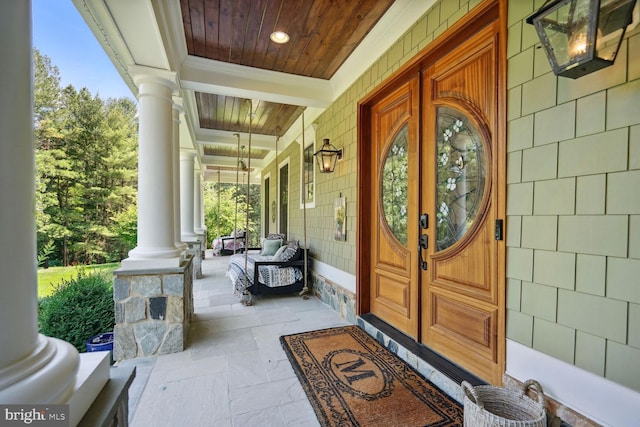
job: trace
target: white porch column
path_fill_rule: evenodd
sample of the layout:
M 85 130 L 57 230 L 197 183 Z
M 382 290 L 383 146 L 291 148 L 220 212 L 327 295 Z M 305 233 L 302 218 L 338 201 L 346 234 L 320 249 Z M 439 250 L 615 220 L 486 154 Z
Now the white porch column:
M 197 236 L 194 231 L 194 165 L 195 153 L 191 152 L 181 152 L 180 157 L 180 204 L 181 226 L 181 237 L 184 242 L 197 241 Z
M 0 46 L 0 75 L 0 208 L 0 235 L 3 243 L 0 247 L 0 358 L 0 404 L 63 404 L 69 400 L 74 390 L 79 363 L 79 355 L 75 348 L 66 342 L 39 334 L 37 320 L 37 288 L 35 199 L 35 166 L 33 146 L 31 8 L 31 1 L 0 2 Z
M 202 235 L 204 234 L 203 211 L 203 188 L 202 173 L 200 169 L 195 169 L 194 174 L 194 232 L 197 234 Z
M 181 103 L 181 98 L 174 97 L 173 110 L 173 152 L 173 182 L 174 200 L 173 204 L 174 212 L 174 238 L 176 247 L 184 253 L 187 249 L 187 245 L 182 241 L 181 234 L 181 230 L 180 177 L 180 115 L 183 110 Z
M 138 208 L 138 228 L 137 247 L 129 252 L 129 258 L 122 261 L 122 269 L 138 269 L 179 267 L 182 258 L 180 250 L 176 247 L 174 233 L 173 156 L 173 108 L 172 93 L 177 89 L 175 73 L 167 71 L 137 66 L 131 66 L 130 70 L 139 89 L 139 113 Z

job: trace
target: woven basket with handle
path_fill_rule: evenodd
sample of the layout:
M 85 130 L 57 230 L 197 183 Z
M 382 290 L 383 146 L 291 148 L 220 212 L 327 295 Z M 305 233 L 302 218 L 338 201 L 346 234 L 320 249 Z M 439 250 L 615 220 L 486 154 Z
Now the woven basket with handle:
M 542 388 L 538 382 L 534 380 L 526 381 L 522 390 L 515 390 L 487 385 L 473 386 L 466 381 L 462 381 L 462 387 L 465 394 L 464 399 L 464 427 L 471 427 L 501 426 L 510 427 L 546 427 L 545 397 Z M 524 394 L 530 386 L 537 392 L 537 402 Z

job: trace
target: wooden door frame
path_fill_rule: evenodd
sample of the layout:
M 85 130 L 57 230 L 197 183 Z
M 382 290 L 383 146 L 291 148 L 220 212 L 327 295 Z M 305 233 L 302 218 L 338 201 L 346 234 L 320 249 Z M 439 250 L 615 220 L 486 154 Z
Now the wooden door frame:
M 370 271 L 371 265 L 368 249 L 372 245 L 370 232 L 372 224 L 370 198 L 362 196 L 370 194 L 371 188 L 371 151 L 370 147 L 372 122 L 371 107 L 380 100 L 452 50 L 470 37 L 494 21 L 499 20 L 500 33 L 498 34 L 499 58 L 497 66 L 498 76 L 497 98 L 498 102 L 496 139 L 498 149 L 502 153 L 496 153 L 502 161 L 502 173 L 506 173 L 506 110 L 507 102 L 506 79 L 506 51 L 507 17 L 506 2 L 498 0 L 487 0 L 476 7 L 426 47 L 400 69 L 384 81 L 370 94 L 358 102 L 357 133 L 358 170 L 357 177 L 358 198 L 357 207 L 357 234 L 356 251 L 357 255 L 356 276 L 356 314 L 362 315 L 370 312 Z M 504 285 L 506 273 L 504 244 L 498 253 L 498 281 Z M 504 188 L 498 188 L 498 212 L 502 213 L 506 212 L 506 184 Z M 501 351 L 504 351 L 504 343 L 500 343 Z M 503 305 L 505 296 L 501 295 Z

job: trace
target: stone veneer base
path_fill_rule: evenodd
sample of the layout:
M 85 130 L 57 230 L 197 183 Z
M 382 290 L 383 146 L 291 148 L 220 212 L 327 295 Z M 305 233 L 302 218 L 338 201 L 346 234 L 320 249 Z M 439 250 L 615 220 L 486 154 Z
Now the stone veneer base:
M 339 285 L 332 282 L 323 276 L 312 273 L 312 292 L 322 301 L 339 313 L 345 319 L 351 323 L 356 324 L 355 301 L 355 294 L 347 290 Z
M 183 351 L 186 343 L 189 327 L 193 314 L 193 257 L 189 254 L 178 269 L 137 270 L 115 270 L 113 283 L 115 308 L 114 347 L 113 353 L 115 361 Z
M 183 242 L 187 245 L 187 254 L 193 257 L 192 267 L 193 265 L 193 276 L 197 279 L 202 278 L 202 260 L 204 257 L 204 253 L 205 245 L 203 240 L 199 240 L 195 241 L 187 241 Z
M 593 427 L 597 427 L 601 425 L 597 423 L 557 401 L 551 398 L 545 394 L 546 405 L 547 409 L 547 425 L 554 426 Z M 503 378 L 503 382 L 506 387 L 514 389 L 523 389 L 523 383 L 514 378 L 504 373 Z

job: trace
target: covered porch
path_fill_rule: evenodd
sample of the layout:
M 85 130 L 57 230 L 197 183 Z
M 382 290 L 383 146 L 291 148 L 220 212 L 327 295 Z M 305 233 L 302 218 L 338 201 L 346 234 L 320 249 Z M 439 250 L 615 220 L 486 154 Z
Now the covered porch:
M 231 282 L 225 275 L 229 257 L 212 257 L 209 250 L 202 264 L 202 278 L 194 281 L 194 314 L 187 344 L 184 352 L 128 360 L 117 363 L 120 368 L 136 366 L 136 377 L 130 389 L 129 418 L 132 426 L 164 425 L 219 426 L 319 426 L 314 412 L 279 342 L 280 335 L 350 324 L 341 315 L 315 296 L 305 299 L 296 295 L 256 297 L 255 305 L 246 307 L 231 292 Z
M 232 285 L 226 273 L 229 258 L 209 256 L 212 250 L 208 250 L 202 265 L 202 277 L 194 281 L 194 314 L 187 344 L 183 352 L 126 360 L 116 363 L 116 369 L 136 369 L 136 376 L 129 390 L 129 421 L 132 426 L 164 425 L 223 426 L 320 426 L 317 417 L 280 343 L 280 336 L 315 330 L 357 324 L 455 400 L 462 404 L 463 394 L 456 375 L 463 375 L 467 381 L 479 381 L 450 366 L 448 372 L 438 362 L 409 346 L 404 348 L 402 338 L 378 327 L 375 323 L 335 308 L 336 302 L 325 298 L 317 286 L 314 293 L 306 298 L 296 294 L 271 296 L 256 296 L 253 306 L 245 306 L 232 292 Z
M 365 319 L 381 313 L 368 305 L 377 283 L 361 274 L 369 269 L 371 245 L 361 243 L 378 218 L 362 207 L 372 193 L 361 190 L 369 177 L 361 167 L 379 160 L 367 148 L 370 129 L 360 125 L 361 102 L 381 88 L 391 89 L 403 72 L 424 73 L 418 57 L 465 40 L 451 36 L 478 31 L 479 20 L 495 22 L 496 61 L 502 67 L 494 88 L 489 78 L 488 93 L 495 95 L 496 211 L 485 224 L 486 241 L 497 246 L 497 255 L 480 263 L 494 274 L 493 314 L 484 317 L 485 303 L 470 304 L 450 317 L 462 340 L 473 341 L 466 330 L 476 331 L 483 351 L 496 365 L 494 384 L 537 378 L 554 401 L 550 409 L 569 424 L 633 425 L 640 396 L 640 296 L 637 277 L 640 273 L 640 76 L 640 29 L 637 17 L 624 39 L 616 65 L 575 81 L 553 75 L 533 30 L 525 21 L 540 1 L 457 0 L 385 2 L 390 13 L 378 9 L 378 22 L 363 48 L 332 76 L 307 77 L 225 61 L 193 42 L 192 29 L 203 36 L 205 1 L 150 0 L 133 3 L 110 0 L 73 0 L 140 101 L 138 244 L 121 263 L 124 275 L 180 269 L 193 292 L 183 296 L 191 331 L 182 335 L 176 353 L 124 360 L 114 370 L 136 365 L 138 372 L 131 389 L 131 420 L 135 426 L 149 423 L 247 425 L 259 419 L 275 425 L 317 425 L 276 340 L 281 334 L 357 322 L 384 341 Z M 0 156 L 2 178 L 0 231 L 3 241 L 0 321 L 7 326 L 0 337 L 0 373 L 13 374 L 28 382 L 36 366 L 51 377 L 32 382 L 23 397 L 32 401 L 69 402 L 79 418 L 83 407 L 71 398 L 77 391 L 78 355 L 59 342 L 39 335 L 35 317 L 35 277 L 32 206 L 33 168 L 31 145 L 29 7 L 17 2 L 2 6 L 2 28 L 15 43 L 2 47 L 8 70 L 0 87 L 3 137 Z M 210 107 L 226 100 L 237 108 L 243 142 L 251 138 L 262 157 L 252 159 L 252 178 L 263 185 L 263 232 L 283 231 L 289 239 L 301 239 L 309 232 L 313 262 L 313 288 L 319 298 L 278 297 L 261 300 L 252 307 L 239 306 L 224 275 L 225 258 L 201 257 L 207 232 L 202 221 L 202 183 L 228 168 L 237 170 L 235 129 L 217 128 Z M 334 174 L 317 174 L 307 160 L 325 137 L 335 142 L 345 153 Z M 257 116 L 261 106 L 266 109 L 289 104 L 289 123 L 266 136 L 256 136 L 251 117 Z M 424 363 L 423 359 L 405 351 L 402 356 L 452 396 L 460 392 L 459 383 Z M 347 240 L 334 239 L 334 202 L 345 197 Z M 411 240 L 400 249 L 415 250 L 417 244 L 419 205 L 409 208 Z M 258 388 L 287 396 L 261 405 L 244 401 Z M 435 325 L 432 307 L 415 305 L 418 316 L 425 330 Z M 314 57 L 290 63 L 309 63 L 333 57 L 309 40 Z M 434 343 L 425 333 L 411 342 L 416 349 L 427 348 Z M 9 381 L 0 383 L 0 398 L 11 394 Z M 430 279 L 426 274 L 406 282 L 416 287 Z M 93 388 L 97 393 L 108 380 L 108 370 Z M 430 203 L 431 224 L 437 221 L 436 203 Z M 494 335 L 484 326 L 490 321 L 500 326 Z M 436 135 L 427 125 L 418 135 Z M 412 141 L 426 153 L 427 141 Z M 234 358 L 241 353 L 252 362 L 242 363 Z M 390 151 L 386 140 L 380 142 L 381 152 Z M 416 123 L 434 118 L 427 111 Z M 39 349 L 51 363 L 40 363 Z M 39 389 L 44 383 L 57 385 L 54 389 Z M 288 408 L 301 416 L 288 419 Z M 433 152 L 423 159 L 437 162 Z M 473 371 L 473 363 L 461 367 Z

